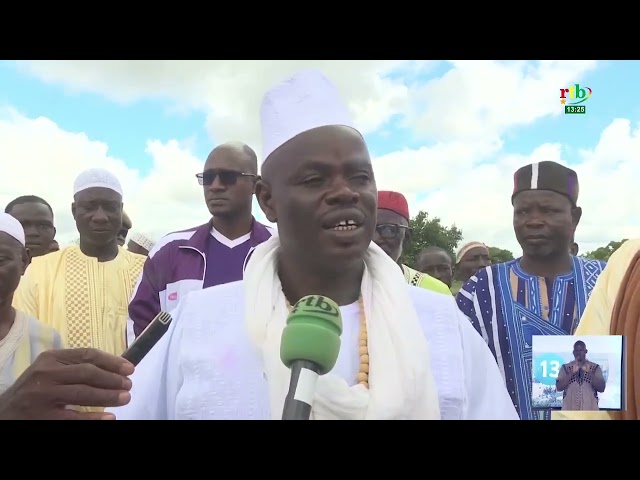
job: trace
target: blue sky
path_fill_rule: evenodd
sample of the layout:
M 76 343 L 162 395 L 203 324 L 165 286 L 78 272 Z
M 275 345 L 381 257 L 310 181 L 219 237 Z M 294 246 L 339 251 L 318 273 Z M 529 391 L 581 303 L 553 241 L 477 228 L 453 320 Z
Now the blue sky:
M 149 140 L 158 140 L 164 144 L 173 139 L 188 142 L 193 156 L 202 162 L 218 140 L 209 134 L 206 126 L 208 109 L 203 105 L 200 109 L 187 111 L 174 108 L 180 100 L 175 98 L 140 99 L 126 103 L 115 102 L 103 93 L 91 93 L 74 83 L 74 78 L 55 82 L 45 76 L 32 74 L 10 61 L 1 61 L 0 66 L 0 106 L 10 106 L 28 118 L 45 117 L 55 122 L 60 130 L 68 132 L 82 132 L 91 140 L 108 144 L 108 155 L 122 160 L 132 169 L 139 169 L 144 176 L 154 171 L 154 158 L 145 149 Z M 581 76 L 579 84 L 592 88 L 594 95 L 585 103 L 587 115 L 545 115 L 525 125 L 507 125 L 500 134 L 503 145 L 500 155 L 509 154 L 529 155 L 543 143 L 559 143 L 563 145 L 563 159 L 572 165 L 580 161 L 579 150 L 596 148 L 604 130 L 617 118 L 627 119 L 635 129 L 640 118 L 640 102 L 635 99 L 633 93 L 640 78 L 640 61 L 606 61 Z M 434 142 L 414 135 L 403 126 L 401 114 L 389 117 L 383 127 L 366 135 L 370 149 L 376 157 L 407 149 L 433 146 Z M 446 62 L 439 62 L 419 73 L 408 76 L 401 70 L 386 77 L 397 84 L 419 86 L 442 77 L 455 67 Z M 559 89 L 576 82 L 569 81 L 565 84 L 549 86 L 543 94 L 556 103 L 558 111 L 563 111 L 559 99 Z M 425 202 L 431 197 L 433 205 L 438 205 L 436 197 L 430 196 L 430 190 L 417 192 L 412 202 Z M 439 211 L 438 215 L 448 219 L 453 217 Z M 588 242 L 598 242 L 590 232 Z M 471 81 L 484 81 L 471 76 Z M 504 243 L 513 243 L 505 238 Z M 470 227 L 475 235 L 475 227 Z
M 10 104 L 29 117 L 45 116 L 55 121 L 63 129 L 75 132 L 84 132 L 92 139 L 103 141 L 109 145 L 110 154 L 125 161 L 133 167 L 146 171 L 152 166 L 152 159 L 145 154 L 146 139 L 166 141 L 171 139 L 192 140 L 195 154 L 204 159 L 215 144 L 215 139 L 210 137 L 205 128 L 206 116 L 204 112 L 176 113 L 167 101 L 140 100 L 129 104 L 119 104 L 93 93 L 70 93 L 69 89 L 45 83 L 16 68 L 13 62 L 3 61 L 0 65 L 0 104 Z M 602 130 L 615 117 L 640 118 L 640 103 L 631 100 L 640 75 L 640 62 L 622 62 L 608 61 L 596 70 L 587 74 L 583 84 L 593 89 L 592 98 L 586 103 L 588 115 L 562 115 L 544 118 L 530 125 L 513 129 L 505 138 L 505 150 L 511 153 L 527 154 L 537 146 L 546 142 L 568 143 L 588 147 L 595 145 Z M 371 150 L 377 155 L 383 155 L 397 150 L 399 145 L 410 148 L 424 145 L 424 142 L 414 140 L 397 122 L 391 121 L 384 128 L 384 135 L 374 133 L 367 135 Z M 436 68 L 413 79 L 417 83 L 445 73 L 451 67 L 441 64 Z M 559 89 L 550 92 L 549 96 L 559 98 Z M 571 153 L 567 158 L 569 162 L 575 159 Z
M 164 142 L 173 139 L 188 140 L 192 138 L 195 151 L 200 157 L 205 158 L 211 148 L 212 142 L 205 129 L 205 115 L 201 113 L 184 114 L 172 113 L 166 102 L 143 100 L 126 105 L 115 103 L 100 95 L 87 93 L 70 93 L 68 89 L 45 83 L 15 68 L 13 63 L 4 61 L 0 63 L 0 104 L 9 104 L 25 115 L 31 117 L 45 116 L 53 120 L 64 130 L 75 132 L 84 132 L 92 139 L 108 143 L 110 155 L 123 160 L 129 165 L 144 172 L 148 171 L 152 165 L 152 160 L 145 152 L 147 139 L 157 139 Z

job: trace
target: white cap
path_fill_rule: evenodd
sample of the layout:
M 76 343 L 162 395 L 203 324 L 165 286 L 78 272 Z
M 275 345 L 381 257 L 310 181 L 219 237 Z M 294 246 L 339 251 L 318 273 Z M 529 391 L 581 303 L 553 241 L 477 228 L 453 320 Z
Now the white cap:
M 483 243 L 475 241 L 472 241 L 462 246 L 456 256 L 456 263 L 460 263 L 460 262 L 466 253 L 470 250 L 474 248 L 481 247 L 487 250 L 488 250 L 488 247 Z
M 15 218 L 9 214 L 1 212 L 0 215 L 0 232 L 3 232 L 14 238 L 24 246 L 26 246 L 24 230 L 21 223 Z
M 301 133 L 323 126 L 346 126 L 356 129 L 349 113 L 347 106 L 336 87 L 321 72 L 314 70 L 303 70 L 269 90 L 263 98 L 261 109 L 261 121 L 263 162 L 279 147 Z
M 153 249 L 155 242 L 150 235 L 142 234 L 144 233 L 135 232 L 131 235 L 130 240 L 149 251 Z
M 73 191 L 73 195 L 89 188 L 99 187 L 113 190 L 121 196 L 123 196 L 122 187 L 117 177 L 107 170 L 100 168 L 93 168 L 84 171 L 78 175 L 74 183 Z

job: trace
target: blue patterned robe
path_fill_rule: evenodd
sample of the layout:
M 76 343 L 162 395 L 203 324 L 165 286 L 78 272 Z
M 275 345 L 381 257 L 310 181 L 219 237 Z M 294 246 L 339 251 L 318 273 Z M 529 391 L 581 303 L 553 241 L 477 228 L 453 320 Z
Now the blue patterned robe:
M 550 410 L 532 410 L 532 335 L 572 335 L 577 327 L 589 297 L 599 275 L 605 267 L 605 262 L 573 257 L 573 271 L 557 277 L 553 281 L 525 273 L 520 267 L 518 259 L 484 268 L 476 273 L 461 289 L 456 296 L 459 308 L 471 321 L 475 329 L 481 334 L 495 357 L 515 406 L 521 419 L 550 419 Z

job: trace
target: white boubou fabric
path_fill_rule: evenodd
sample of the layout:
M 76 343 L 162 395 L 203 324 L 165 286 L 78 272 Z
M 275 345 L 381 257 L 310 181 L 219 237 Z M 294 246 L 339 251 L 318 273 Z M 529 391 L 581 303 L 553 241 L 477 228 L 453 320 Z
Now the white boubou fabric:
M 369 389 L 355 383 L 355 379 L 346 380 L 331 372 L 319 378 L 312 408 L 312 420 L 343 420 L 440 419 L 438 394 L 431 366 L 429 347 L 411 300 L 402 273 L 395 263 L 373 242 L 365 255 L 365 270 L 362 281 L 362 292 L 367 323 L 369 356 L 370 360 Z M 277 272 L 277 256 L 280 243 L 278 237 L 273 237 L 255 250 L 244 274 L 246 319 L 251 340 L 262 355 L 265 375 L 269 384 L 270 406 L 273 419 L 280 419 L 289 385 L 290 372 L 280 360 L 280 341 L 289 311 Z M 357 345 L 344 345 L 340 348 L 357 348 Z

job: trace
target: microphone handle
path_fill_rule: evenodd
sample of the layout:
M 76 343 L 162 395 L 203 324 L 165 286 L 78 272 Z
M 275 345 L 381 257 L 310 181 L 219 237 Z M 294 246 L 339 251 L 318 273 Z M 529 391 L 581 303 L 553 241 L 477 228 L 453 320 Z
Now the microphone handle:
M 282 420 L 309 420 L 311 412 L 313 399 L 315 394 L 316 386 L 319 375 L 319 367 L 312 362 L 305 360 L 297 360 L 292 363 L 291 368 L 291 377 L 289 389 L 284 406 Z
M 173 318 L 166 312 L 160 312 L 152 321 L 132 344 L 121 356 L 130 362 L 136 367 L 142 360 L 163 336 L 168 330 Z

